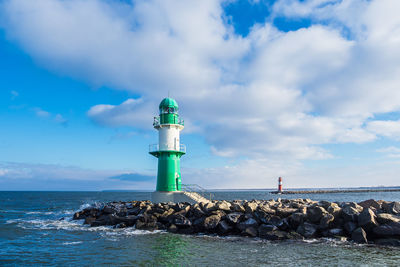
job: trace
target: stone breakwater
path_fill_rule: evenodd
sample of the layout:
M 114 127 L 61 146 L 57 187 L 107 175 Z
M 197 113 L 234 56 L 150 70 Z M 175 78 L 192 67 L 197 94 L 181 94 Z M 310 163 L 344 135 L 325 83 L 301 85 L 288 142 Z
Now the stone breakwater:
M 205 233 L 221 235 L 239 235 L 262 238 L 270 240 L 305 239 L 325 237 L 338 238 L 342 240 L 351 240 L 358 243 L 372 243 L 380 245 L 400 246 L 400 202 L 390 202 L 370 199 L 359 203 L 351 202 L 341 202 L 315 201 L 308 199 L 280 199 L 272 200 L 232 201 L 215 201 L 208 203 L 191 204 L 187 203 L 164 203 L 154 204 L 149 201 L 111 202 L 100 206 L 90 207 L 75 213 L 73 219 L 77 220 L 84 219 L 84 223 L 94 227 L 108 225 L 117 228 L 133 227 L 145 230 L 165 230 L 172 233 L 187 234 Z
M 327 190 L 295 190 L 289 191 L 291 190 L 277 191 L 273 191 L 269 193 L 276 194 L 322 194 L 343 193 L 356 193 L 377 192 L 399 192 L 400 188 L 395 188 L 397 189 L 345 189 L 333 190 L 335 189 Z

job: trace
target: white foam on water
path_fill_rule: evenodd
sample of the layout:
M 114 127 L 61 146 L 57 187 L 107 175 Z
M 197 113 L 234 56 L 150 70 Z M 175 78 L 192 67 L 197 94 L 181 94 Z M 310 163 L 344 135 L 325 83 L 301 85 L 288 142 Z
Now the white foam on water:
M 76 241 L 74 242 L 64 242 L 61 244 L 66 245 L 75 245 L 83 243 L 83 241 Z

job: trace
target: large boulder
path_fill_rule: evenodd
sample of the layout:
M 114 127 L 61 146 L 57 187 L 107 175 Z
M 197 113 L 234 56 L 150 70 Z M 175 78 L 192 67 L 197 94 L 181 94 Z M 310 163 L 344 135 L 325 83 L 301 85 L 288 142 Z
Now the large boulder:
M 378 224 L 376 220 L 376 216 L 374 212 L 369 208 L 364 208 L 362 212 L 359 214 L 358 219 L 358 225 L 367 231 L 371 231 L 374 227 L 378 226 Z
M 379 213 L 381 214 L 377 214 L 377 221 L 382 224 L 388 223 L 391 222 L 400 222 L 400 216 L 393 215 L 388 213 Z
M 179 214 L 180 215 L 175 216 L 173 221 L 173 225 L 174 223 L 177 227 L 184 228 L 189 227 L 193 224 L 192 223 L 189 219 L 184 216 Z
M 394 215 L 400 214 L 400 202 L 385 202 L 381 204 L 383 208 L 387 213 L 396 214 Z
M 205 216 L 205 212 L 203 211 L 198 203 L 197 203 L 193 205 L 192 205 L 190 209 L 190 213 L 197 218 L 204 216 Z
M 319 225 L 321 229 L 325 229 L 329 228 L 332 224 L 335 218 L 332 214 L 327 213 L 325 214 L 324 214 L 320 220 L 320 224 Z
M 269 205 L 259 205 L 258 207 L 258 211 L 268 214 L 272 215 L 276 214 L 276 210 L 272 209 Z
M 297 209 L 293 208 L 281 207 L 283 208 L 277 208 L 276 211 L 276 215 L 282 218 L 285 218 L 289 216 L 297 211 Z
M 278 230 L 278 228 L 276 226 L 268 224 L 261 224 L 258 228 L 258 230 L 259 236 L 265 238 L 265 235 L 267 235 L 267 233 Z
M 365 209 L 366 208 L 375 208 L 373 209 L 377 210 L 381 209 L 381 204 L 377 202 L 377 201 L 373 199 L 368 199 L 370 200 L 366 200 L 358 203 L 358 205 L 359 205 Z
M 258 204 L 254 202 L 246 202 L 245 201 L 244 206 L 246 213 L 253 213 L 257 208 Z
M 215 203 L 209 202 L 205 204 L 204 203 L 203 208 L 204 212 L 208 214 L 212 212 L 213 211 L 217 210 L 217 207 Z
M 259 236 L 262 238 L 270 240 L 281 240 L 288 239 L 288 233 L 284 231 L 278 230 L 274 230 L 270 231 L 264 231 L 261 233 L 259 233 Z
M 232 232 L 233 227 L 226 221 L 225 220 L 221 220 L 219 223 L 218 228 L 218 233 L 222 234 L 226 234 L 230 232 L 231 230 Z
M 373 231 L 374 234 L 380 237 L 385 237 L 400 236 L 400 223 L 398 222 L 389 222 L 391 223 L 384 224 L 374 228 Z
M 327 207 L 327 209 L 326 210 L 336 218 L 339 217 L 340 213 L 341 213 L 341 209 L 338 204 L 337 204 L 333 202 Z
M 301 224 L 305 221 L 307 215 L 299 212 L 295 212 L 297 213 L 294 213 L 290 216 L 288 218 L 289 223 L 293 229 L 295 229 Z
M 230 211 L 231 209 L 230 210 L 231 204 L 229 202 L 225 201 L 218 201 L 216 205 L 217 209 L 225 211 Z
M 351 221 L 353 222 L 357 222 L 358 217 L 359 213 L 363 210 L 361 209 L 363 208 L 359 209 L 350 205 L 345 205 L 341 210 L 341 215 L 345 222 Z
M 357 224 L 351 221 L 349 221 L 345 223 L 344 226 L 345 231 L 346 231 L 350 236 L 352 232 L 357 228 Z
M 217 226 L 219 223 L 221 219 L 221 216 L 217 215 L 212 215 L 210 216 L 205 218 L 203 224 L 203 225 L 206 230 L 214 230 Z
M 239 223 L 236 225 L 238 229 L 243 231 L 247 228 L 252 227 L 258 227 L 258 224 L 256 220 L 252 218 L 250 218 L 246 220 L 240 223 Z
M 307 238 L 310 238 L 316 236 L 317 232 L 318 225 L 317 227 L 317 225 L 305 222 L 306 223 L 301 224 L 297 229 L 296 232 Z
M 229 223 L 234 224 L 235 224 L 239 223 L 241 219 L 244 215 L 243 213 L 238 212 L 234 212 L 226 215 L 226 219 Z
M 245 212 L 245 208 L 241 204 L 237 202 L 233 202 L 231 205 L 231 210 L 235 211 L 236 212 L 240 212 L 244 213 Z
M 254 237 L 257 237 L 258 233 L 257 228 L 252 226 L 245 228 L 242 232 L 243 235 Z
M 363 228 L 359 227 L 353 231 L 351 236 L 352 240 L 358 243 L 368 243 L 367 237 L 366 233 Z
M 308 207 L 307 210 L 307 220 L 312 223 L 319 223 L 323 215 L 327 213 L 325 209 L 323 207 L 317 206 L 313 206 L 315 207 Z
M 135 225 L 136 222 L 138 218 L 138 216 L 132 215 L 127 215 L 129 216 L 119 217 L 118 216 L 118 220 L 122 222 L 127 226 L 131 226 Z

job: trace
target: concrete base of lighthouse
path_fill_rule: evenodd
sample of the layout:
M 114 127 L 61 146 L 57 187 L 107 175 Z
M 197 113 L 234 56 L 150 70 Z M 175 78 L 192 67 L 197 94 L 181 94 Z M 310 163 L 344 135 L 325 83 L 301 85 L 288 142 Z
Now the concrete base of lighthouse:
M 166 203 L 171 202 L 175 203 L 186 202 L 193 204 L 201 202 L 205 202 L 206 203 L 210 201 L 199 194 L 195 192 L 190 192 L 178 191 L 170 192 L 156 191 L 151 193 L 151 201 L 154 203 Z

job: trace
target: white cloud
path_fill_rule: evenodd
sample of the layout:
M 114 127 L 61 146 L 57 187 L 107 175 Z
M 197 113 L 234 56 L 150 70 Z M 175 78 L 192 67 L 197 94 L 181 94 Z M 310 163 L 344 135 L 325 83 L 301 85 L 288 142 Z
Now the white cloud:
M 387 147 L 376 150 L 378 152 L 386 154 L 387 157 L 392 158 L 400 158 L 400 148 L 392 146 L 388 147 Z
M 105 126 L 117 127 L 126 125 L 131 126 L 138 128 L 145 129 L 150 129 L 152 125 L 151 124 L 151 118 L 158 106 L 154 102 L 152 107 L 149 103 L 144 103 L 143 99 L 128 99 L 119 105 L 102 104 L 91 107 L 88 112 L 88 116 L 95 122 Z
M 51 118 L 54 122 L 62 125 L 66 127 L 68 124 L 68 120 L 64 118 L 61 114 L 57 114 L 53 115 L 53 114 L 47 111 L 42 109 L 42 108 L 37 107 L 32 109 L 37 117 L 45 119 L 49 119 Z
M 379 135 L 390 138 L 396 140 L 400 140 L 400 120 L 396 121 L 383 121 L 375 120 L 377 121 L 372 121 L 368 123 L 367 128 L 370 131 Z
M 40 108 L 34 108 L 33 111 L 34 111 L 36 116 L 42 118 L 46 118 L 50 117 L 51 114 L 48 112 Z
M 82 0 L 60 1 L 39 1 L 15 0 L 2 3 L 3 25 L 9 38 L 18 43 L 40 64 L 54 71 L 80 78 L 98 86 L 105 85 L 133 92 L 142 96 L 138 99 L 129 99 L 118 105 L 107 103 L 93 106 L 88 112 L 89 118 L 102 125 L 114 127 L 127 125 L 140 129 L 151 129 L 151 116 L 157 115 L 158 102 L 170 91 L 178 101 L 187 126 L 185 131 L 194 130 L 204 136 L 213 153 L 223 156 L 246 156 L 252 159 L 324 159 L 333 157 L 330 152 L 320 148 L 321 144 L 371 142 L 381 135 L 398 141 L 400 134 L 399 122 L 393 121 L 368 121 L 376 115 L 400 110 L 400 18 L 397 13 L 400 2 L 396 0 L 358 0 L 340 1 L 312 0 L 306 1 L 282 0 L 275 3 L 271 17 L 307 18 L 315 23 L 310 27 L 288 32 L 281 32 L 268 22 L 254 26 L 247 37 L 237 36 L 227 22 L 219 1 L 138 1 L 131 5 L 110 1 Z M 253 165 L 248 164 L 244 167 L 248 171 Z

